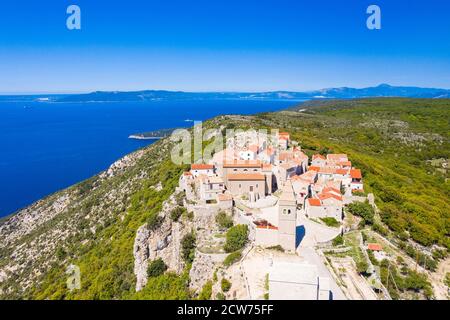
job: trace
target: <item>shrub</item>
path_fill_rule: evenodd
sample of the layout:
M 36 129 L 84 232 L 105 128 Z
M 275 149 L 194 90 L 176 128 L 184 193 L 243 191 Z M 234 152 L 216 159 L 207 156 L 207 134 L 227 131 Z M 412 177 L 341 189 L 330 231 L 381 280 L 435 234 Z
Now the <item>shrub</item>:
M 238 225 L 232 227 L 227 231 L 226 238 L 226 242 L 224 246 L 225 251 L 228 252 L 233 252 L 242 249 L 245 245 L 247 243 L 249 230 L 247 225 Z
M 343 239 L 342 235 L 339 235 L 333 239 L 332 242 L 333 246 L 338 246 L 343 244 L 344 243 L 344 239 Z
M 226 299 L 225 295 L 221 292 L 218 292 L 216 295 L 216 300 L 226 300 Z
M 181 216 L 187 211 L 186 208 L 182 207 L 175 207 L 170 213 L 170 218 L 174 221 L 178 221 Z
M 187 234 L 182 238 L 181 242 L 182 252 L 182 256 L 185 262 L 191 263 L 194 259 L 196 243 L 196 239 L 194 234 L 191 230 L 191 232 Z
M 147 220 L 147 228 L 152 231 L 158 228 L 162 223 L 163 222 L 163 218 L 157 214 L 151 214 Z
M 213 284 L 211 280 L 210 280 L 206 282 L 201 291 L 198 297 L 198 300 L 210 300 L 212 295 L 212 288 Z
M 368 268 L 368 264 L 366 260 L 364 259 L 359 261 L 356 264 L 357 272 L 361 274 L 365 274 L 366 273 Z
M 269 250 L 273 250 L 282 252 L 286 252 L 285 251 L 281 245 L 275 245 L 277 246 L 273 246 L 266 248 Z
M 167 266 L 164 261 L 160 258 L 154 260 L 150 263 L 148 267 L 147 272 L 148 277 L 157 277 L 163 274 L 167 270 Z
M 450 273 L 447 272 L 445 277 L 444 282 L 445 285 L 450 288 Z
M 230 290 L 231 286 L 232 285 L 230 281 L 224 278 L 222 278 L 221 283 L 221 288 L 223 292 L 228 292 Z
M 237 251 L 230 253 L 225 259 L 223 263 L 226 267 L 227 267 L 233 264 L 241 259 L 242 255 L 241 251 Z
M 231 217 L 224 212 L 222 211 L 220 211 L 216 216 L 216 222 L 218 225 L 220 229 L 228 229 L 233 226 L 233 221 Z
M 363 203 L 361 202 L 354 202 L 349 204 L 347 208 L 348 208 L 349 212 L 355 215 L 362 217 L 363 219 L 366 224 L 373 224 L 374 216 L 374 209 L 367 201 Z
M 332 227 L 338 227 L 340 224 L 335 218 L 331 217 L 327 217 L 323 218 L 320 218 L 320 220 L 322 220 L 327 226 Z

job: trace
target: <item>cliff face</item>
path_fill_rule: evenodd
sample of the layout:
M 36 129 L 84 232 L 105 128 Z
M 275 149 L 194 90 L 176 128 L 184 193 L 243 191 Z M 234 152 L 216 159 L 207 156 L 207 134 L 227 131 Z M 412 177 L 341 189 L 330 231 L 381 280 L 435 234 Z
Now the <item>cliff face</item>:
M 5 221 L 0 226 L 0 299 L 11 298 L 70 298 L 63 289 L 65 282 L 65 270 L 70 263 L 81 264 L 81 279 L 87 285 L 96 284 L 95 279 L 87 278 L 87 267 L 83 271 L 84 260 L 91 255 L 90 261 L 101 259 L 102 247 L 114 244 L 128 246 L 134 239 L 120 239 L 127 228 L 133 228 L 135 222 L 144 221 L 153 210 L 145 208 L 138 208 L 142 199 L 133 199 L 133 195 L 137 194 L 143 190 L 152 190 L 152 183 L 156 185 L 159 181 L 155 175 L 168 157 L 168 141 L 160 141 L 144 149 L 133 153 L 116 162 L 106 171 L 84 182 L 50 196 L 24 209 Z M 153 203 L 157 208 L 174 189 L 175 174 L 166 181 L 161 181 L 160 192 L 153 189 L 160 197 Z M 131 291 L 134 284 L 131 278 L 122 288 L 124 292 Z M 112 298 L 121 296 L 117 289 L 110 293 Z M 85 298 L 94 298 L 96 294 L 86 292 Z M 97 266 L 98 271 L 105 269 L 107 264 Z M 128 254 L 132 258 L 133 250 Z M 134 235 L 137 230 L 130 230 Z M 180 168 L 169 168 L 176 171 Z

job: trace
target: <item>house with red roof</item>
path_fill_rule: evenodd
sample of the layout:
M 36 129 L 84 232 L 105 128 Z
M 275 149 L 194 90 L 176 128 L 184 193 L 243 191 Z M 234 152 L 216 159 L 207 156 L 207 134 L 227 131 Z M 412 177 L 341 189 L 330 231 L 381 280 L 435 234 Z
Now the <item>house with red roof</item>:
M 339 190 L 331 187 L 325 187 L 322 191 L 314 197 L 306 199 L 305 206 L 305 213 L 308 217 L 317 219 L 322 218 L 330 217 L 334 218 L 338 221 L 342 221 L 343 217 L 343 198 Z
M 199 175 L 214 176 L 215 174 L 214 165 L 210 164 L 193 164 L 192 163 L 190 172 L 194 177 L 195 178 L 199 176 Z
M 359 191 L 363 191 L 364 189 L 363 187 L 362 174 L 360 169 L 351 169 L 350 172 L 351 182 L 350 186 L 352 191 L 358 190 Z
M 317 167 L 321 167 L 326 165 L 326 158 L 322 155 L 320 154 L 316 154 L 312 156 L 312 158 L 311 165 Z

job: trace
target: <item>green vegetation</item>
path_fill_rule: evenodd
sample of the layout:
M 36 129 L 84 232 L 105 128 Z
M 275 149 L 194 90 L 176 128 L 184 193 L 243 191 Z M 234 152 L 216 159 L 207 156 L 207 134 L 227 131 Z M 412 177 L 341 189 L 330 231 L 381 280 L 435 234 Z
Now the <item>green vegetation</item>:
M 181 241 L 182 251 L 182 257 L 186 263 L 192 263 L 194 259 L 195 254 L 196 242 L 196 238 L 192 230 L 191 232 L 187 234 L 183 237 Z
M 213 282 L 210 280 L 208 280 L 203 287 L 198 297 L 198 300 L 210 300 L 212 295 L 212 290 Z
M 233 252 L 242 249 L 246 244 L 248 240 L 248 235 L 249 231 L 247 225 L 237 225 L 232 227 L 227 231 L 226 236 L 226 242 L 224 246 L 224 250 L 227 252 Z
M 356 202 L 350 203 L 347 207 L 348 211 L 352 214 L 355 215 L 362 217 L 365 224 L 367 224 L 372 225 L 374 221 L 374 215 L 375 215 L 373 207 L 366 201 L 367 202 Z
M 226 300 L 226 299 L 225 295 L 221 292 L 218 292 L 216 295 L 216 300 Z
M 224 266 L 228 267 L 230 266 L 241 259 L 242 258 L 242 254 L 241 251 L 237 251 L 230 253 L 225 259 L 223 263 L 224 265 Z
M 230 281 L 224 278 L 222 278 L 221 283 L 221 288 L 223 292 L 228 292 L 231 288 L 232 285 Z
M 157 259 L 152 261 L 151 262 L 148 267 L 147 272 L 148 277 L 157 277 L 163 274 L 167 270 L 167 266 L 164 261 L 160 258 Z
M 175 222 L 179 220 L 179 219 L 182 215 L 187 213 L 187 212 L 186 208 L 178 206 L 179 207 L 174 208 L 170 213 L 170 218 Z
M 436 243 L 450 249 L 450 182 L 447 171 L 437 170 L 430 160 L 439 159 L 450 159 L 450 134 L 448 118 L 450 120 L 450 99 L 419 99 L 381 98 L 373 99 L 311 102 L 300 106 L 296 109 L 307 109 L 303 112 L 291 111 L 260 114 L 252 120 L 255 126 L 267 128 L 276 128 L 290 132 L 292 139 L 299 141 L 304 151 L 310 156 L 327 148 L 337 153 L 347 153 L 354 166 L 362 169 L 365 193 L 373 193 L 383 222 L 398 236 L 407 237 L 427 247 Z
M 450 288 L 450 273 L 447 272 L 444 279 L 444 283 L 446 286 Z
M 344 244 L 344 240 L 342 236 L 343 235 L 339 235 L 335 237 L 332 241 L 333 246 L 339 246 Z
M 135 170 L 148 170 L 148 179 L 141 182 L 141 188 L 135 191 L 131 198 L 125 215 L 118 214 L 101 225 L 97 226 L 95 236 L 86 234 L 80 238 L 72 238 L 68 240 L 66 252 L 70 252 L 69 262 L 80 267 L 81 277 L 81 290 L 68 291 L 66 285 L 66 264 L 53 264 L 49 271 L 43 274 L 34 287 L 25 293 L 25 297 L 31 299 L 128 299 L 132 298 L 143 299 L 189 299 L 188 282 L 188 273 L 180 276 L 175 274 L 165 274 L 150 278 L 146 287 L 136 295 L 135 288 L 136 279 L 133 270 L 134 261 L 133 252 L 134 241 L 137 229 L 145 223 L 151 228 L 155 228 L 163 222 L 159 215 L 163 201 L 167 200 L 174 190 L 178 182 L 178 178 L 184 168 L 176 166 L 169 160 L 154 161 L 145 159 L 140 160 Z M 99 206 L 98 201 L 98 195 L 109 190 L 128 177 L 128 175 L 116 177 L 117 182 L 113 181 L 101 188 L 83 195 L 86 199 L 80 204 L 84 206 L 73 213 L 83 210 L 86 212 Z M 160 181 L 164 181 L 163 187 L 159 192 L 153 187 Z M 85 245 L 78 244 L 85 237 L 90 237 L 90 241 Z M 82 185 L 92 185 L 96 181 L 92 179 Z M 85 219 L 78 219 L 79 223 L 84 223 Z M 62 216 L 57 219 L 68 219 Z M 80 227 L 79 230 L 83 230 L 87 227 Z
M 391 263 L 387 260 L 383 260 L 380 265 L 380 275 L 382 282 L 388 290 L 393 299 L 397 299 L 400 297 L 400 293 L 421 293 L 428 299 L 433 298 L 433 293 L 431 285 L 427 279 L 427 275 L 410 270 L 406 267 L 403 267 L 401 273 L 397 270 L 396 266 Z
M 335 218 L 331 217 L 326 217 L 324 218 L 320 218 L 320 220 L 322 220 L 327 226 L 332 227 L 339 227 L 340 225 L 340 224 Z
M 218 225 L 220 229 L 225 230 L 223 229 L 228 229 L 233 226 L 233 220 L 226 212 L 222 211 L 220 211 L 216 216 L 215 220 Z
M 281 245 L 275 245 L 277 246 L 273 246 L 267 247 L 267 250 L 273 250 L 281 252 L 285 252 L 285 251 Z

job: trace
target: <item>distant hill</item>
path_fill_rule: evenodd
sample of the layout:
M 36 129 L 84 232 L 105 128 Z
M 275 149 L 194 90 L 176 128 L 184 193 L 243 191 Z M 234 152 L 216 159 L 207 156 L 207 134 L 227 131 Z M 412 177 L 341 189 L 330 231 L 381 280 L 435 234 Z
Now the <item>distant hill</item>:
M 382 84 L 375 87 L 359 88 L 341 87 L 302 92 L 284 91 L 260 92 L 190 92 L 158 90 L 128 91 L 99 91 L 83 94 L 38 95 L 0 95 L 0 101 L 39 101 L 62 102 L 121 102 L 169 100 L 237 100 L 241 99 L 246 100 L 287 100 L 298 101 L 316 99 L 345 99 L 364 98 L 387 97 L 430 98 L 450 98 L 450 89 L 430 88 L 394 86 L 386 84 Z
M 220 100 L 227 99 L 266 100 L 290 100 L 321 99 L 347 99 L 358 98 L 381 97 L 399 97 L 422 98 L 450 98 L 450 90 L 446 89 L 411 87 L 405 87 L 391 86 L 387 84 L 382 84 L 376 87 L 360 88 L 351 88 L 347 87 L 323 89 L 319 90 L 302 92 L 281 91 L 249 93 L 251 92 L 207 92 L 203 93 L 197 92 L 168 91 L 160 90 L 150 90 L 126 92 L 118 91 L 110 92 L 104 91 L 100 91 L 84 94 L 76 94 L 54 97 L 52 100 L 59 102 L 98 102 L 102 101 L 107 102 L 142 101 L 167 100 Z

